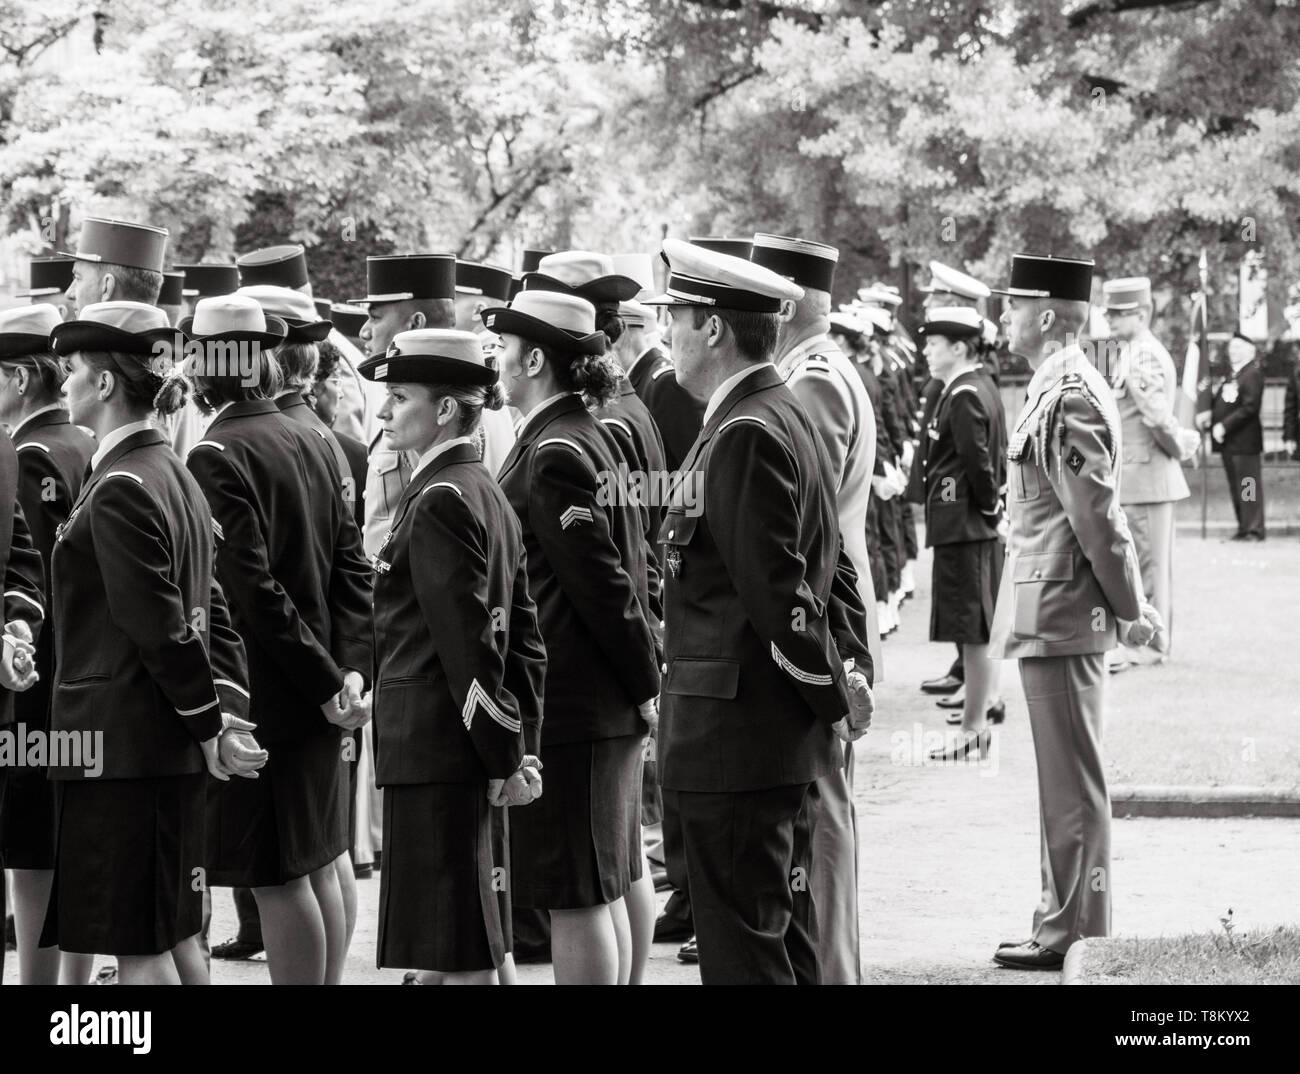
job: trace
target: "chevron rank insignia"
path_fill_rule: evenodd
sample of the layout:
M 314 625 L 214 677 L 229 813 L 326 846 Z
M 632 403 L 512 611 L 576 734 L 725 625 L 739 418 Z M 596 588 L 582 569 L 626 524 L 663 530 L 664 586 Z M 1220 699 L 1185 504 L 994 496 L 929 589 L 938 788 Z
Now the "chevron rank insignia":
M 1077 447 L 1072 447 L 1065 460 L 1066 465 L 1074 474 L 1078 475 L 1085 461 L 1083 454 L 1079 451 Z
M 594 520 L 591 511 L 587 508 L 576 505 L 572 505 L 563 512 L 560 517 L 562 529 L 566 530 L 572 526 L 584 523 L 590 523 Z

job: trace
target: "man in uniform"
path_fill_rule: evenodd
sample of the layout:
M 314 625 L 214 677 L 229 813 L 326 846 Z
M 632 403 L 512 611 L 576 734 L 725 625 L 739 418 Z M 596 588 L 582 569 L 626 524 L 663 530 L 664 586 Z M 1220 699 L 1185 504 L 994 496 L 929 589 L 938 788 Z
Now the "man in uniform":
M 75 261 L 72 280 L 66 293 L 74 317 L 87 304 L 111 301 L 134 301 L 152 305 L 157 301 L 163 282 L 163 269 L 168 233 L 167 229 L 88 216 L 83 222 L 76 252 L 71 255 Z
M 345 433 L 364 442 L 378 427 L 375 416 L 383 401 L 384 393 L 360 376 L 356 369 L 365 356 L 334 327 L 327 336 L 341 352 L 345 375 L 340 379 L 340 403 L 336 415 L 335 426 Z M 240 286 L 266 285 L 294 289 L 312 299 L 313 295 L 304 248 L 301 244 L 284 244 L 253 250 L 236 258 Z
M 457 259 L 455 266 L 455 329 L 471 332 L 481 335 L 490 335 L 484 327 L 480 315 L 487 308 L 506 304 L 509 300 L 513 277 L 508 269 L 488 264 Z
M 67 293 L 73 281 L 75 259 L 66 254 L 32 258 L 29 263 L 29 289 L 15 294 L 16 298 L 29 297 L 33 304 L 49 304 L 58 309 L 62 319 L 67 321 L 72 315 Z
M 1144 591 L 1166 625 L 1151 645 L 1157 663 L 1169 655 L 1171 642 L 1174 527 L 1174 503 L 1191 495 L 1179 462 L 1196 451 L 1200 438 L 1194 431 L 1182 429 L 1172 409 L 1179 388 L 1173 359 L 1151 332 L 1152 300 L 1150 282 L 1145 276 L 1108 280 L 1102 285 L 1110 336 L 1120 347 L 1110 380 L 1122 423 L 1123 460 L 1120 496 L 1139 557 Z M 1122 633 L 1108 667 L 1112 672 L 1147 662 Z
M 814 905 L 807 887 L 809 860 L 806 799 L 815 780 L 844 770 L 841 741 L 863 734 L 871 718 L 871 656 L 865 642 L 866 616 L 840 537 L 830 463 L 823 440 L 772 362 L 783 302 L 802 299 L 802 288 L 761 266 L 670 238 L 663 243 L 670 270 L 665 294 L 653 301 L 670 307 L 675 357 L 683 388 L 707 404 L 703 428 L 680 473 L 659 538 L 666 548 L 666 662 L 659 756 L 661 785 L 680 822 L 703 983 L 817 983 L 821 978 Z
M 1148 644 L 1160 624 L 1158 613 L 1145 601 L 1136 553 L 1119 500 L 1121 422 L 1107 380 L 1088 361 L 1076 340 L 1088 316 L 1093 261 L 1018 255 L 1013 260 L 1004 324 L 1012 353 L 1024 356 L 1034 370 L 1023 409 L 1010 433 L 1008 480 L 1011 501 L 1008 551 L 991 632 L 989 656 L 1018 659 L 1036 754 L 1040 802 L 1042 901 L 1034 915 L 1032 937 L 999 947 L 994 961 L 1013 969 L 1058 970 L 1069 946 L 1079 938 L 1110 934 L 1110 807 L 1101 752 L 1106 651 L 1114 647 L 1119 619 L 1133 623 L 1128 636 L 1133 644 Z
M 936 261 L 930 261 L 931 278 L 928 284 L 917 289 L 924 294 L 923 309 L 927 312 L 933 308 L 966 307 L 978 309 L 979 303 L 990 297 L 991 291 L 983 282 L 963 272 Z M 921 691 L 930 694 L 951 695 L 962 689 L 965 681 L 962 647 L 958 646 L 956 658 L 945 675 L 921 682 Z M 923 435 L 919 438 L 914 457 L 910 462 L 909 483 L 905 498 L 912 503 L 924 504 L 922 485 L 928 437 Z M 933 374 L 923 388 L 919 402 L 921 413 L 920 423 L 923 430 L 929 430 L 944 382 Z
M 1264 388 L 1263 372 L 1256 358 L 1257 349 L 1253 340 L 1238 330 L 1228 341 L 1229 375 L 1214 389 L 1211 414 L 1198 415 L 1198 425 L 1203 429 L 1210 428 L 1214 451 L 1221 454 L 1238 526 L 1230 541 L 1263 541 L 1266 535 L 1261 470 L 1263 439 L 1260 411 Z
M 784 276 L 804 291 L 802 297 L 784 302 L 775 358 L 776 368 L 805 409 L 827 448 L 843 546 L 857 574 L 859 594 L 865 608 L 875 683 L 882 680 L 875 598 L 866 539 L 866 522 L 875 460 L 876 438 L 875 418 L 866 389 L 852 364 L 829 336 L 831 296 L 838 249 L 805 239 L 759 233 L 752 240 L 751 261 Z M 856 819 L 852 801 L 853 745 L 845 744 L 843 769 L 816 779 L 808 800 L 814 823 L 812 889 L 818 912 L 818 944 L 824 984 L 858 984 L 861 980 L 858 936 Z

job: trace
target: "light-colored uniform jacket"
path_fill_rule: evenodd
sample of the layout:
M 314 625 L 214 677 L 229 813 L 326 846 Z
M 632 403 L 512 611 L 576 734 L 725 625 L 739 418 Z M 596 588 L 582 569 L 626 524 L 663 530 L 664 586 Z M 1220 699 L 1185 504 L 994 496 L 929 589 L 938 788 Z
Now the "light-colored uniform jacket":
M 1122 426 L 1123 462 L 1119 501 L 1123 504 L 1148 504 L 1182 500 L 1190 495 L 1180 462 L 1179 432 L 1181 427 L 1173 412 L 1174 393 L 1178 390 L 1174 363 L 1168 352 L 1147 328 L 1122 351 L 1112 384 Z
M 869 396 L 856 370 L 828 335 L 822 334 L 802 342 L 776 362 L 777 369 L 811 417 L 830 455 L 840 528 L 845 550 L 857 573 L 859 593 L 867 612 L 868 645 L 873 660 L 876 684 L 883 680 L 881 648 L 865 529 L 876 450 L 876 422 Z
M 1008 453 L 1010 529 L 1006 562 L 991 631 L 989 656 L 1006 658 L 1039 657 L 1104 652 L 1116 646 L 1117 620 L 1136 621 L 1144 597 L 1136 551 L 1119 498 L 1120 460 L 1120 420 L 1109 384 L 1075 345 L 1047 358 L 1030 381 L 1026 403 L 1011 432 Z

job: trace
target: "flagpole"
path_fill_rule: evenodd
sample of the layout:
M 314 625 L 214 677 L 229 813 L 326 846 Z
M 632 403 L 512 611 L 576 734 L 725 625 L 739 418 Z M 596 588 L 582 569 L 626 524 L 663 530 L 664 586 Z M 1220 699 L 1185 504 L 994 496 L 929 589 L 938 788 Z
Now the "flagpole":
M 1210 377 L 1210 354 L 1208 344 L 1208 266 L 1206 250 L 1203 246 L 1199 260 L 1199 276 L 1201 292 L 1202 310 L 1199 345 L 1206 377 Z M 1210 430 L 1202 430 L 1201 454 L 1201 535 L 1203 542 L 1207 537 L 1208 489 L 1208 473 L 1210 458 Z

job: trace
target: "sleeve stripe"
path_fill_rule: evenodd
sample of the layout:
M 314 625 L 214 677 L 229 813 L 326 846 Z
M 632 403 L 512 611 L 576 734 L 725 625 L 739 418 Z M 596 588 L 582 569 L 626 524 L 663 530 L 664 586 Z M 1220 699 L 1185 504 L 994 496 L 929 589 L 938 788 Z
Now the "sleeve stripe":
M 448 488 L 454 491 L 459 496 L 463 498 L 463 494 L 457 485 L 443 480 L 442 482 L 436 482 L 428 486 L 421 495 L 423 495 L 432 490 L 438 488 Z
M 135 481 L 139 485 L 143 486 L 144 482 L 142 478 L 132 472 L 126 471 L 114 471 L 105 475 L 105 479 L 116 477 L 125 477 Z
M 562 438 L 552 438 L 540 442 L 538 446 L 538 450 L 549 445 L 554 444 L 564 445 L 571 448 L 580 455 L 584 454 L 580 446 L 570 440 Z
M 950 393 L 950 398 L 956 396 L 965 392 L 978 394 L 977 388 L 973 385 L 968 384 L 959 386 Z
M 220 678 L 214 680 L 214 684 L 218 687 L 224 686 L 234 690 L 246 698 L 250 697 L 249 692 L 238 684 L 228 679 Z
M 4 591 L 3 595 L 6 599 L 11 597 L 20 599 L 25 601 L 31 605 L 44 617 L 45 611 L 43 607 L 40 603 L 21 591 L 13 590 L 8 591 Z
M 776 663 L 792 677 L 798 681 L 811 685 L 828 686 L 834 682 L 830 674 L 822 675 L 803 671 L 794 665 L 779 649 L 775 642 L 771 642 L 771 649 L 772 656 Z
M 742 422 L 752 422 L 764 427 L 767 425 L 766 421 L 756 416 L 748 415 L 741 415 L 727 420 L 719 427 L 718 432 L 720 433 L 732 425 Z
M 219 705 L 219 700 L 214 698 L 212 701 L 198 708 L 186 710 L 184 709 L 176 709 L 177 713 L 184 717 L 190 717 L 204 712 Z
M 17 445 L 16 450 L 21 451 L 30 448 L 37 448 L 49 454 L 51 453 L 51 449 L 46 445 L 42 443 L 33 441 Z
M 197 442 L 191 447 L 190 452 L 200 447 L 212 447 L 223 452 L 225 451 L 225 445 L 215 441 L 205 439 Z
M 512 733 L 520 733 L 522 723 L 502 712 L 476 679 L 472 679 L 471 684 L 462 713 L 462 720 L 467 730 L 471 728 L 477 706 L 482 705 L 490 718 Z
M 629 439 L 633 439 L 634 435 L 630 426 L 625 422 L 620 419 L 614 418 L 604 418 L 600 419 L 603 424 L 611 426 L 617 426 L 625 432 Z
M 674 370 L 674 366 L 667 364 L 662 366 L 658 369 L 651 373 L 651 379 L 656 380 L 661 376 Z

